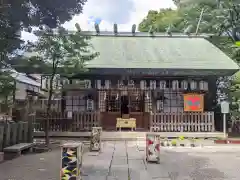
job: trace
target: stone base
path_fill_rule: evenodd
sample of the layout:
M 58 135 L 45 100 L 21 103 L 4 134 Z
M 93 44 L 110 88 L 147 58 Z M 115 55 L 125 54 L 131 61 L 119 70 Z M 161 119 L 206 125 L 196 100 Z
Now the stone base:
M 0 152 L 0 163 L 4 161 L 4 152 Z

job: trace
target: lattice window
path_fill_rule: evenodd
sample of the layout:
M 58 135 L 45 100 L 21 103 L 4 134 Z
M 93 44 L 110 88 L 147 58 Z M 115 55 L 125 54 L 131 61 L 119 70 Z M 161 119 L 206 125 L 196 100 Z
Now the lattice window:
M 164 91 L 163 110 L 165 112 L 182 112 L 183 110 L 183 96 L 181 91 L 175 91 L 167 90 L 169 91 Z
M 86 99 L 84 95 L 77 95 L 77 96 L 73 94 L 74 95 L 70 96 L 72 95 L 66 96 L 66 110 L 69 111 L 85 111 L 86 109 Z
M 143 112 L 143 97 L 140 92 L 136 92 L 138 91 L 135 92 L 130 95 L 130 112 Z
M 87 110 L 89 111 L 93 111 L 94 109 L 94 101 L 92 99 L 88 99 L 87 102 Z
M 100 112 L 105 112 L 106 108 L 106 92 L 104 91 L 99 91 L 99 106 Z
M 106 95 L 106 111 L 109 112 L 120 112 L 121 108 L 120 103 L 119 93 L 117 92 L 108 92 Z

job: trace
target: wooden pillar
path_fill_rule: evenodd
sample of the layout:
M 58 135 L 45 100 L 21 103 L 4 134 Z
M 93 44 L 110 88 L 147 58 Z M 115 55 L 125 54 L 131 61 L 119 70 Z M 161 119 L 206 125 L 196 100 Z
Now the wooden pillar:
M 3 140 L 4 136 L 4 126 L 0 126 L 0 152 L 2 152 L 3 148 L 3 142 L 4 138 Z M 0 160 L 0 162 L 1 162 L 1 161 Z
M 93 127 L 92 130 L 90 144 L 90 151 L 101 151 L 101 141 L 102 127 Z
M 10 123 L 11 133 L 11 140 L 10 138 L 11 143 L 9 144 L 13 145 L 17 144 L 17 132 L 18 124 L 16 123 L 12 123 L 11 125 Z
M 11 141 L 10 143 L 11 135 L 11 129 L 10 124 L 6 123 L 5 124 L 4 132 L 5 134 L 4 142 L 3 145 L 4 143 L 3 148 L 10 146 Z
M 28 117 L 28 139 L 27 137 L 28 143 L 32 143 L 33 141 L 33 136 L 34 126 L 33 126 L 35 115 L 33 114 L 29 114 Z
M 23 134 L 22 141 L 25 143 L 27 143 L 28 139 L 28 123 L 26 122 L 21 123 L 23 124 Z
M 17 139 L 17 143 L 22 143 L 23 141 L 23 122 L 18 122 L 18 126 Z
M 149 162 L 153 162 L 160 163 L 160 135 L 159 135 L 152 133 L 147 133 L 146 136 L 146 161 Z
M 67 143 L 62 145 L 61 148 L 61 164 L 60 179 L 71 179 L 82 180 L 81 173 L 80 169 L 82 165 L 83 146 L 83 144 L 81 143 L 71 142 L 73 143 Z

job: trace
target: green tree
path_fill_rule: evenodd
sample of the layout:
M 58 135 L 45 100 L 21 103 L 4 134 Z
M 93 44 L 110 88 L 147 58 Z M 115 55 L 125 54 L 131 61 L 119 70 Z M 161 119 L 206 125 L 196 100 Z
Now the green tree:
M 53 0 L 49 1 L 39 0 L 1 0 L 0 7 L 0 69 L 2 70 L 8 68 L 9 58 L 17 52 L 17 50 L 21 49 L 24 42 L 21 38 L 21 31 L 25 30 L 26 31 L 31 32 L 33 27 L 38 27 L 42 28 L 45 26 L 52 28 L 54 28 L 67 21 L 71 20 L 74 15 L 82 13 L 83 6 L 86 2 L 86 0 L 67 0 L 69 1 L 61 0 Z M 4 89 L 4 86 L 8 87 L 8 84 L 5 84 L 5 78 L 0 78 L 0 88 Z M 11 74 L 2 71 L 2 76 L 6 77 Z
M 156 32 L 165 32 L 170 29 L 173 32 L 183 33 L 186 28 L 191 25 L 190 33 L 195 34 L 197 29 L 199 33 L 206 33 L 213 34 L 212 38 L 208 38 L 208 40 L 219 48 L 238 63 L 240 63 L 240 47 L 234 45 L 235 41 L 240 38 L 236 32 L 240 33 L 240 0 L 233 0 L 229 1 L 219 0 L 174 0 L 174 1 L 178 9 L 162 9 L 158 12 L 159 11 L 149 11 L 147 16 L 142 21 L 139 25 L 139 31 L 146 32 L 151 28 L 149 27 L 154 27 Z M 231 83 L 232 83 L 230 90 L 231 90 L 230 95 L 233 101 L 231 108 L 234 112 L 238 109 L 237 102 L 240 98 L 240 73 L 238 73 L 233 76 Z M 229 81 L 229 78 L 223 78 L 224 80 Z M 225 89 L 229 91 L 229 88 Z
M 52 97 L 54 92 L 53 83 L 54 78 L 59 71 L 58 71 L 61 67 L 62 71 L 60 75 L 71 75 L 80 71 L 85 71 L 85 63 L 95 58 L 99 53 L 94 51 L 90 43 L 91 37 L 81 34 L 80 26 L 76 24 L 78 31 L 71 33 L 62 27 L 57 28 L 57 30 L 53 31 L 48 28 L 40 31 L 34 32 L 39 38 L 37 42 L 29 44 L 29 52 L 35 52 L 36 54 L 32 56 L 51 66 L 51 71 L 49 76 L 50 80 L 50 84 L 49 91 L 48 101 L 46 113 L 49 115 L 51 107 L 51 103 Z M 47 118 L 45 130 L 46 138 L 46 145 L 49 145 L 49 137 L 48 133 L 49 127 L 49 121 Z

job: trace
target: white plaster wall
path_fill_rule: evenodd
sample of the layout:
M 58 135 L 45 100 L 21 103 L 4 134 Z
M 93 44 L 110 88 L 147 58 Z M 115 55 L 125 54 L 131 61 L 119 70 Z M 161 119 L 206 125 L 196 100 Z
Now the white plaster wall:
M 26 91 L 27 85 L 23 83 L 17 82 L 16 81 L 16 85 L 15 98 L 16 99 L 22 100 L 26 98 L 27 94 Z

